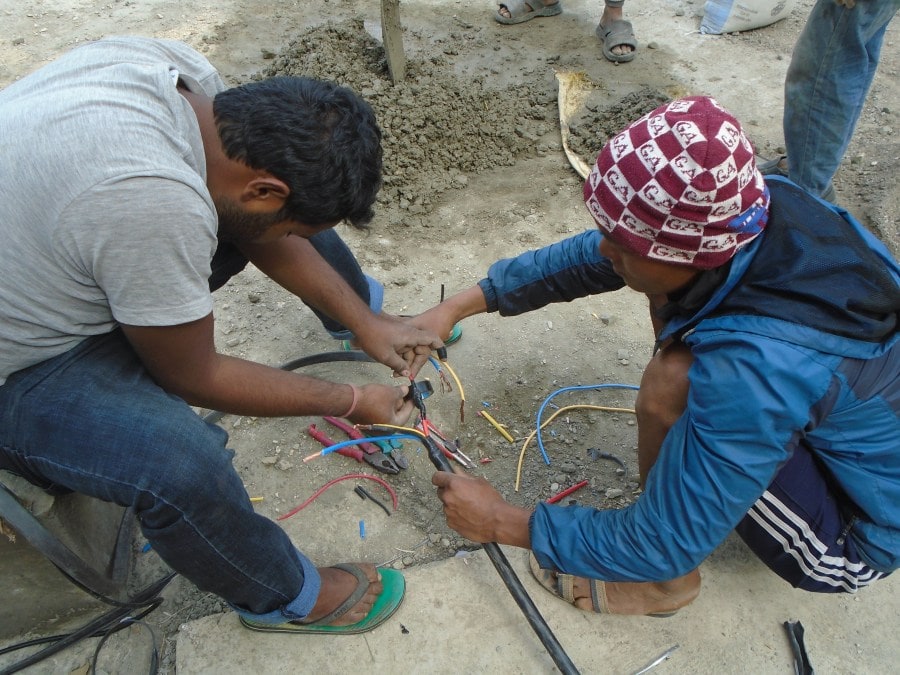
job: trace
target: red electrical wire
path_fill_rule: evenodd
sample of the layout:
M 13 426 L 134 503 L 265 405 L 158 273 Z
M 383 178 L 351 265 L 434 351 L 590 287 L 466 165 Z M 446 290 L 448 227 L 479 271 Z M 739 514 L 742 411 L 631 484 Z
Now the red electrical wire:
M 331 480 L 314 492 L 309 498 L 289 512 L 275 519 L 279 521 L 284 520 L 292 516 L 310 504 L 326 490 L 333 485 L 344 480 L 360 478 L 369 479 L 378 482 L 387 490 L 391 497 L 394 510 L 398 509 L 398 498 L 396 493 L 390 485 L 382 479 L 373 475 L 361 473 L 352 473 Z
M 584 480 L 570 487 L 547 499 L 545 503 L 555 503 L 566 497 L 589 484 L 589 480 Z

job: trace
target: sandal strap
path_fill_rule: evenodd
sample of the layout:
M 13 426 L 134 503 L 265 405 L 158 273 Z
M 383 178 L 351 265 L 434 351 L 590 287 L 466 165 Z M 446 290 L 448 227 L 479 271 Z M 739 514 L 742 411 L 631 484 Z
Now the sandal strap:
M 515 18 L 525 14 L 535 9 L 529 1 L 525 0 L 505 0 L 502 2 L 498 3 L 500 8 L 506 8 L 510 15 L 510 18 Z M 541 0 L 532 0 L 535 2 L 541 2 Z
M 575 578 L 571 575 L 562 573 L 557 573 L 557 589 L 561 597 L 571 604 L 575 604 L 574 583 Z
M 606 614 L 610 613 L 606 591 L 606 582 L 595 579 L 590 579 L 589 584 L 591 592 L 593 612 Z
M 364 571 L 356 565 L 350 564 L 336 564 L 329 567 L 351 573 L 357 580 L 357 584 L 356 588 L 350 596 L 334 610 L 330 613 L 312 622 L 302 624 L 311 626 L 322 625 L 327 625 L 338 619 L 345 614 L 361 600 L 363 596 L 367 593 L 370 583 Z

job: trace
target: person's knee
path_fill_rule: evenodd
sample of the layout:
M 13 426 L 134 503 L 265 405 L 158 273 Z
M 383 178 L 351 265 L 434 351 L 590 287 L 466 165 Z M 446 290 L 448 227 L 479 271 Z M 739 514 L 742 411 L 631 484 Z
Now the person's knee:
M 648 364 L 643 375 L 636 401 L 636 411 L 639 424 L 643 421 L 656 421 L 670 425 L 681 415 L 685 408 L 689 386 L 688 374 L 693 358 L 687 347 L 677 343 L 657 352 Z
M 222 429 L 207 427 L 207 433 L 199 433 L 189 437 L 176 432 L 160 438 L 159 447 L 164 451 L 157 456 L 158 470 L 148 475 L 135 505 L 142 513 L 154 511 L 164 519 L 195 510 L 208 510 L 217 503 L 234 499 L 238 495 L 246 494 L 232 463 L 234 452 L 224 447 L 228 436 Z

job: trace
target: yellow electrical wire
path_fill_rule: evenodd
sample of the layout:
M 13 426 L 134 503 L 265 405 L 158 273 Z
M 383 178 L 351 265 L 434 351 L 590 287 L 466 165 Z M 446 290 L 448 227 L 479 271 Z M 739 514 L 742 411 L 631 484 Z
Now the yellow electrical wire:
M 464 416 L 465 394 L 461 381 L 449 363 L 445 360 L 441 360 L 440 362 L 448 371 L 457 385 L 460 397 L 460 422 L 464 423 Z
M 608 412 L 619 412 L 635 414 L 635 410 L 633 409 L 612 407 L 589 404 L 577 404 L 559 408 L 545 421 L 540 426 L 541 430 L 551 423 L 557 416 L 564 412 L 577 409 L 581 409 L 598 410 Z M 524 442 L 519 455 L 516 472 L 515 491 L 518 492 L 520 485 L 522 468 L 525 454 L 528 445 L 537 434 L 538 429 L 534 429 L 529 435 Z
M 418 429 L 404 426 L 381 423 L 376 424 L 368 424 L 356 425 L 362 429 L 376 429 L 381 428 L 393 430 L 398 430 L 407 433 L 413 434 L 425 439 L 426 435 Z

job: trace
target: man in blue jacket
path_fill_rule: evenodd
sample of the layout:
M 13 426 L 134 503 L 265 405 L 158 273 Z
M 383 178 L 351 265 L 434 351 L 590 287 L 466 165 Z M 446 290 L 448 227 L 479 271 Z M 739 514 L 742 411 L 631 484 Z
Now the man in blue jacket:
M 692 601 L 700 591 L 699 564 L 734 530 L 772 570 L 795 587 L 818 592 L 852 592 L 892 572 L 900 563 L 900 348 L 898 344 L 900 270 L 884 246 L 842 209 L 827 204 L 784 178 L 763 179 L 755 165 L 753 151 L 737 120 L 710 98 L 693 97 L 671 102 L 636 121 L 605 145 L 584 187 L 585 202 L 599 229 L 492 265 L 485 279 L 425 313 L 417 321 L 441 333 L 459 319 L 484 311 L 513 316 L 549 304 L 629 286 L 648 295 L 658 348 L 644 373 L 636 403 L 642 496 L 626 509 L 606 510 L 540 504 L 532 510 L 509 505 L 484 479 L 440 473 L 433 476 L 450 527 L 472 540 L 531 548 L 533 573 L 547 589 L 588 611 L 666 616 Z

